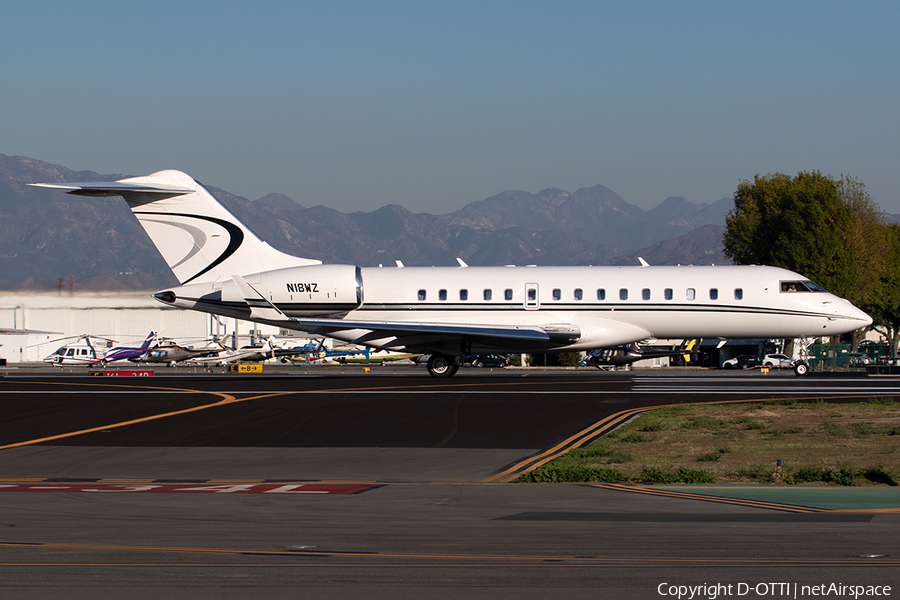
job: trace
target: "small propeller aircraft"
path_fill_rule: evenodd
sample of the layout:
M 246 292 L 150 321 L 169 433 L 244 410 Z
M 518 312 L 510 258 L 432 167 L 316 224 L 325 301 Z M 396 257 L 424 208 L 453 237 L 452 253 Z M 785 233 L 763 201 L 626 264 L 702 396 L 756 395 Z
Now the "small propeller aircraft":
M 335 348 L 328 348 L 324 346 L 324 337 L 321 342 L 317 346 L 311 343 L 290 349 L 290 353 L 282 357 L 282 362 L 289 362 L 295 364 L 300 364 L 337 359 L 339 361 L 346 357 L 353 356 L 362 355 L 368 360 L 370 356 L 370 348 L 360 348 L 356 346 L 346 346 Z
M 273 342 L 276 336 L 272 336 L 260 347 L 243 347 L 237 350 L 232 350 L 220 345 L 221 349 L 216 351 L 216 353 L 201 357 L 196 357 L 188 359 L 191 364 L 224 365 L 240 362 L 262 362 L 266 360 L 284 354 L 284 350 L 273 348 Z

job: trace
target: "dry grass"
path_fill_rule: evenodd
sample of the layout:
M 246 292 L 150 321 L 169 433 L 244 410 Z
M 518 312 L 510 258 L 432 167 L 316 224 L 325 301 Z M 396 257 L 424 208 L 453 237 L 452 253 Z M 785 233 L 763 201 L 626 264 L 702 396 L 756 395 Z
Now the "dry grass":
M 584 473 L 594 470 L 615 471 L 619 480 L 654 482 L 654 473 L 705 472 L 704 479 L 722 482 L 771 481 L 783 482 L 817 481 L 815 474 L 824 474 L 824 481 L 891 484 L 900 477 L 900 404 L 891 400 L 874 399 L 869 403 L 843 404 L 786 401 L 748 404 L 712 405 L 678 405 L 650 412 L 585 448 L 576 450 L 544 468 Z M 538 472 L 531 480 L 568 480 L 564 477 L 543 479 Z M 776 475 L 776 463 L 780 459 L 782 464 L 781 474 Z M 829 473 L 844 473 L 845 479 L 834 478 Z

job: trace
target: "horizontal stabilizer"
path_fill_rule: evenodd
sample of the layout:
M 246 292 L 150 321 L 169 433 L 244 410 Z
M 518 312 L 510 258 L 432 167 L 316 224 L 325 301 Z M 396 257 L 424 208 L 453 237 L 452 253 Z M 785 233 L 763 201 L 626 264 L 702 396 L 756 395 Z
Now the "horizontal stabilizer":
M 321 261 L 292 256 L 276 250 L 261 240 L 210 193 L 208 189 L 185 173 L 174 170 L 165 170 L 146 176 L 134 177 L 111 182 L 39 183 L 28 185 L 58 190 L 80 196 L 122 196 L 180 283 L 208 283 L 226 280 L 234 273 L 245 275 L 276 269 L 321 264 Z
M 59 184 L 43 183 L 27 184 L 36 187 L 63 190 L 69 194 L 100 197 L 107 196 L 121 196 L 129 193 L 156 194 L 168 196 L 173 196 L 192 193 L 193 189 L 172 185 L 152 185 L 128 183 L 124 181 L 115 181 L 113 182 L 67 183 Z

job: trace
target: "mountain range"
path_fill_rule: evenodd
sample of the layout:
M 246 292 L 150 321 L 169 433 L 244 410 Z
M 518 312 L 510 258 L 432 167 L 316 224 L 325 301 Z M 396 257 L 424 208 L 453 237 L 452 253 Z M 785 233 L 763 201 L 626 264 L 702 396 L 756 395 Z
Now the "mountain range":
M 408 266 L 454 265 L 458 256 L 472 266 L 513 264 L 562 265 L 591 264 L 636 264 L 638 255 L 652 264 L 724 264 L 721 241 L 726 216 L 734 203 L 728 197 L 709 204 L 696 204 L 680 197 L 670 197 L 649 211 L 630 204 L 606 186 L 599 185 L 570 192 L 551 188 L 535 193 L 509 190 L 443 215 L 413 212 L 395 203 L 371 212 L 344 213 L 322 206 L 305 207 L 283 194 L 272 193 L 252 201 L 212 186 L 206 186 L 232 212 L 271 245 L 287 253 L 334 263 L 348 263 L 362 266 L 393 265 L 396 259 Z M 76 171 L 30 158 L 0 154 L 0 284 L 5 289 L 46 289 L 69 284 L 71 275 L 78 289 L 157 289 L 177 283 L 163 260 L 121 198 L 85 198 L 26 186 L 35 182 L 112 181 L 129 175 Z

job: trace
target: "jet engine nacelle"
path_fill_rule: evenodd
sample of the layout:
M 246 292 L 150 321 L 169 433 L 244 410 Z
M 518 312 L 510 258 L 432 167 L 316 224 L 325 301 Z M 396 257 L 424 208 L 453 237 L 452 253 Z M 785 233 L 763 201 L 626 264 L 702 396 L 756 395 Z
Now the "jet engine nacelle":
M 363 302 L 361 268 L 351 265 L 313 265 L 286 268 L 247 275 L 242 278 L 263 298 L 247 298 L 234 281 L 222 282 L 221 297 L 223 302 L 247 302 L 253 306 L 267 306 L 269 302 L 289 317 L 308 317 L 344 314 L 360 306 Z

